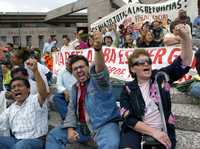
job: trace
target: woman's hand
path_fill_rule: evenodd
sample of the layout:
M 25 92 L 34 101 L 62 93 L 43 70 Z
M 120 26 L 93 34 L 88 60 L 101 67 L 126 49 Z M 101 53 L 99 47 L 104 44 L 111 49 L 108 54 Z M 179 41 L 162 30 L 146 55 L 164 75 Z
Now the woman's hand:
M 171 142 L 168 136 L 165 132 L 159 130 L 155 130 L 153 133 L 152 137 L 153 137 L 161 143 L 168 149 L 172 148 L 171 147 Z
M 187 24 L 178 24 L 180 25 L 176 25 L 175 28 L 175 29 L 177 33 L 181 38 L 181 39 L 185 40 L 190 39 L 191 35 L 190 36 L 191 32 L 190 34 L 190 29 Z

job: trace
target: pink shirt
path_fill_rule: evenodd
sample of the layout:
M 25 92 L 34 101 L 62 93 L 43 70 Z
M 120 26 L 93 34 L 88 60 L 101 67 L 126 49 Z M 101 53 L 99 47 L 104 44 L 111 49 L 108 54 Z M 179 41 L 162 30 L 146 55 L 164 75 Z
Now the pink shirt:
M 160 113 L 158 109 L 158 107 L 150 96 L 150 90 L 149 92 L 150 86 L 150 85 L 149 81 L 146 82 L 142 84 L 139 84 L 140 89 L 144 100 L 145 102 L 145 113 L 144 117 L 143 122 L 150 126 L 150 127 L 160 129 L 161 131 L 162 127 L 162 122 Z

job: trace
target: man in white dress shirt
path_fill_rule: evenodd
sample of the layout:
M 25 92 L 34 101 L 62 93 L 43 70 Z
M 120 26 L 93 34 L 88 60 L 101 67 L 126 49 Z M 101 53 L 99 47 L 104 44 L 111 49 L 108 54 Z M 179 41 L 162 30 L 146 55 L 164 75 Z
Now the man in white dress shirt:
M 48 131 L 48 111 L 47 107 L 46 98 L 48 94 L 45 84 L 38 70 L 37 65 L 38 65 L 35 59 L 29 59 L 26 63 L 28 68 L 30 68 L 33 72 L 36 80 L 38 92 L 39 93 L 34 95 L 30 94 L 30 85 L 28 80 L 23 78 L 13 78 L 11 82 L 11 91 L 14 98 L 15 102 L 0 115 L 0 131 L 10 130 L 11 134 L 10 136 L 0 136 L 0 148 L 3 149 L 42 149 L 45 144 L 45 137 Z

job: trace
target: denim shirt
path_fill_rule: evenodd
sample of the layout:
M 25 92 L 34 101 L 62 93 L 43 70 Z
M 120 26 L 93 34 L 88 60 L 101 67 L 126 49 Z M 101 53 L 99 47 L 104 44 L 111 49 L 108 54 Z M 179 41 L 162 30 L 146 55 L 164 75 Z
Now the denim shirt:
M 3 91 L 3 78 L 2 65 L 0 63 L 0 91 Z
M 100 127 L 104 125 L 109 122 L 117 120 L 120 116 L 119 114 L 119 110 L 116 104 L 116 100 L 112 92 L 109 78 L 109 74 L 107 68 L 105 68 L 102 72 L 98 73 L 95 72 L 95 68 L 93 65 L 90 70 L 90 78 L 87 83 L 87 91 L 86 96 L 84 101 L 85 109 L 89 117 L 90 123 L 94 131 L 98 129 Z M 64 122 L 64 127 L 73 127 L 75 128 L 77 124 L 77 102 L 77 88 L 74 86 L 71 93 L 71 99 L 69 104 L 68 111 L 66 118 Z

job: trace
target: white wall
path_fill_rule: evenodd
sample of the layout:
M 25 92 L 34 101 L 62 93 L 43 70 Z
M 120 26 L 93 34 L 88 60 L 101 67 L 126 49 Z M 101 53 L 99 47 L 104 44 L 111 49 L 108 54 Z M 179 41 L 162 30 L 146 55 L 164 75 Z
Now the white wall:
M 198 15 L 198 7 L 197 3 L 198 5 L 198 0 L 189 0 L 188 5 L 187 11 L 187 15 L 190 16 L 191 20 L 192 24 L 194 20 Z

